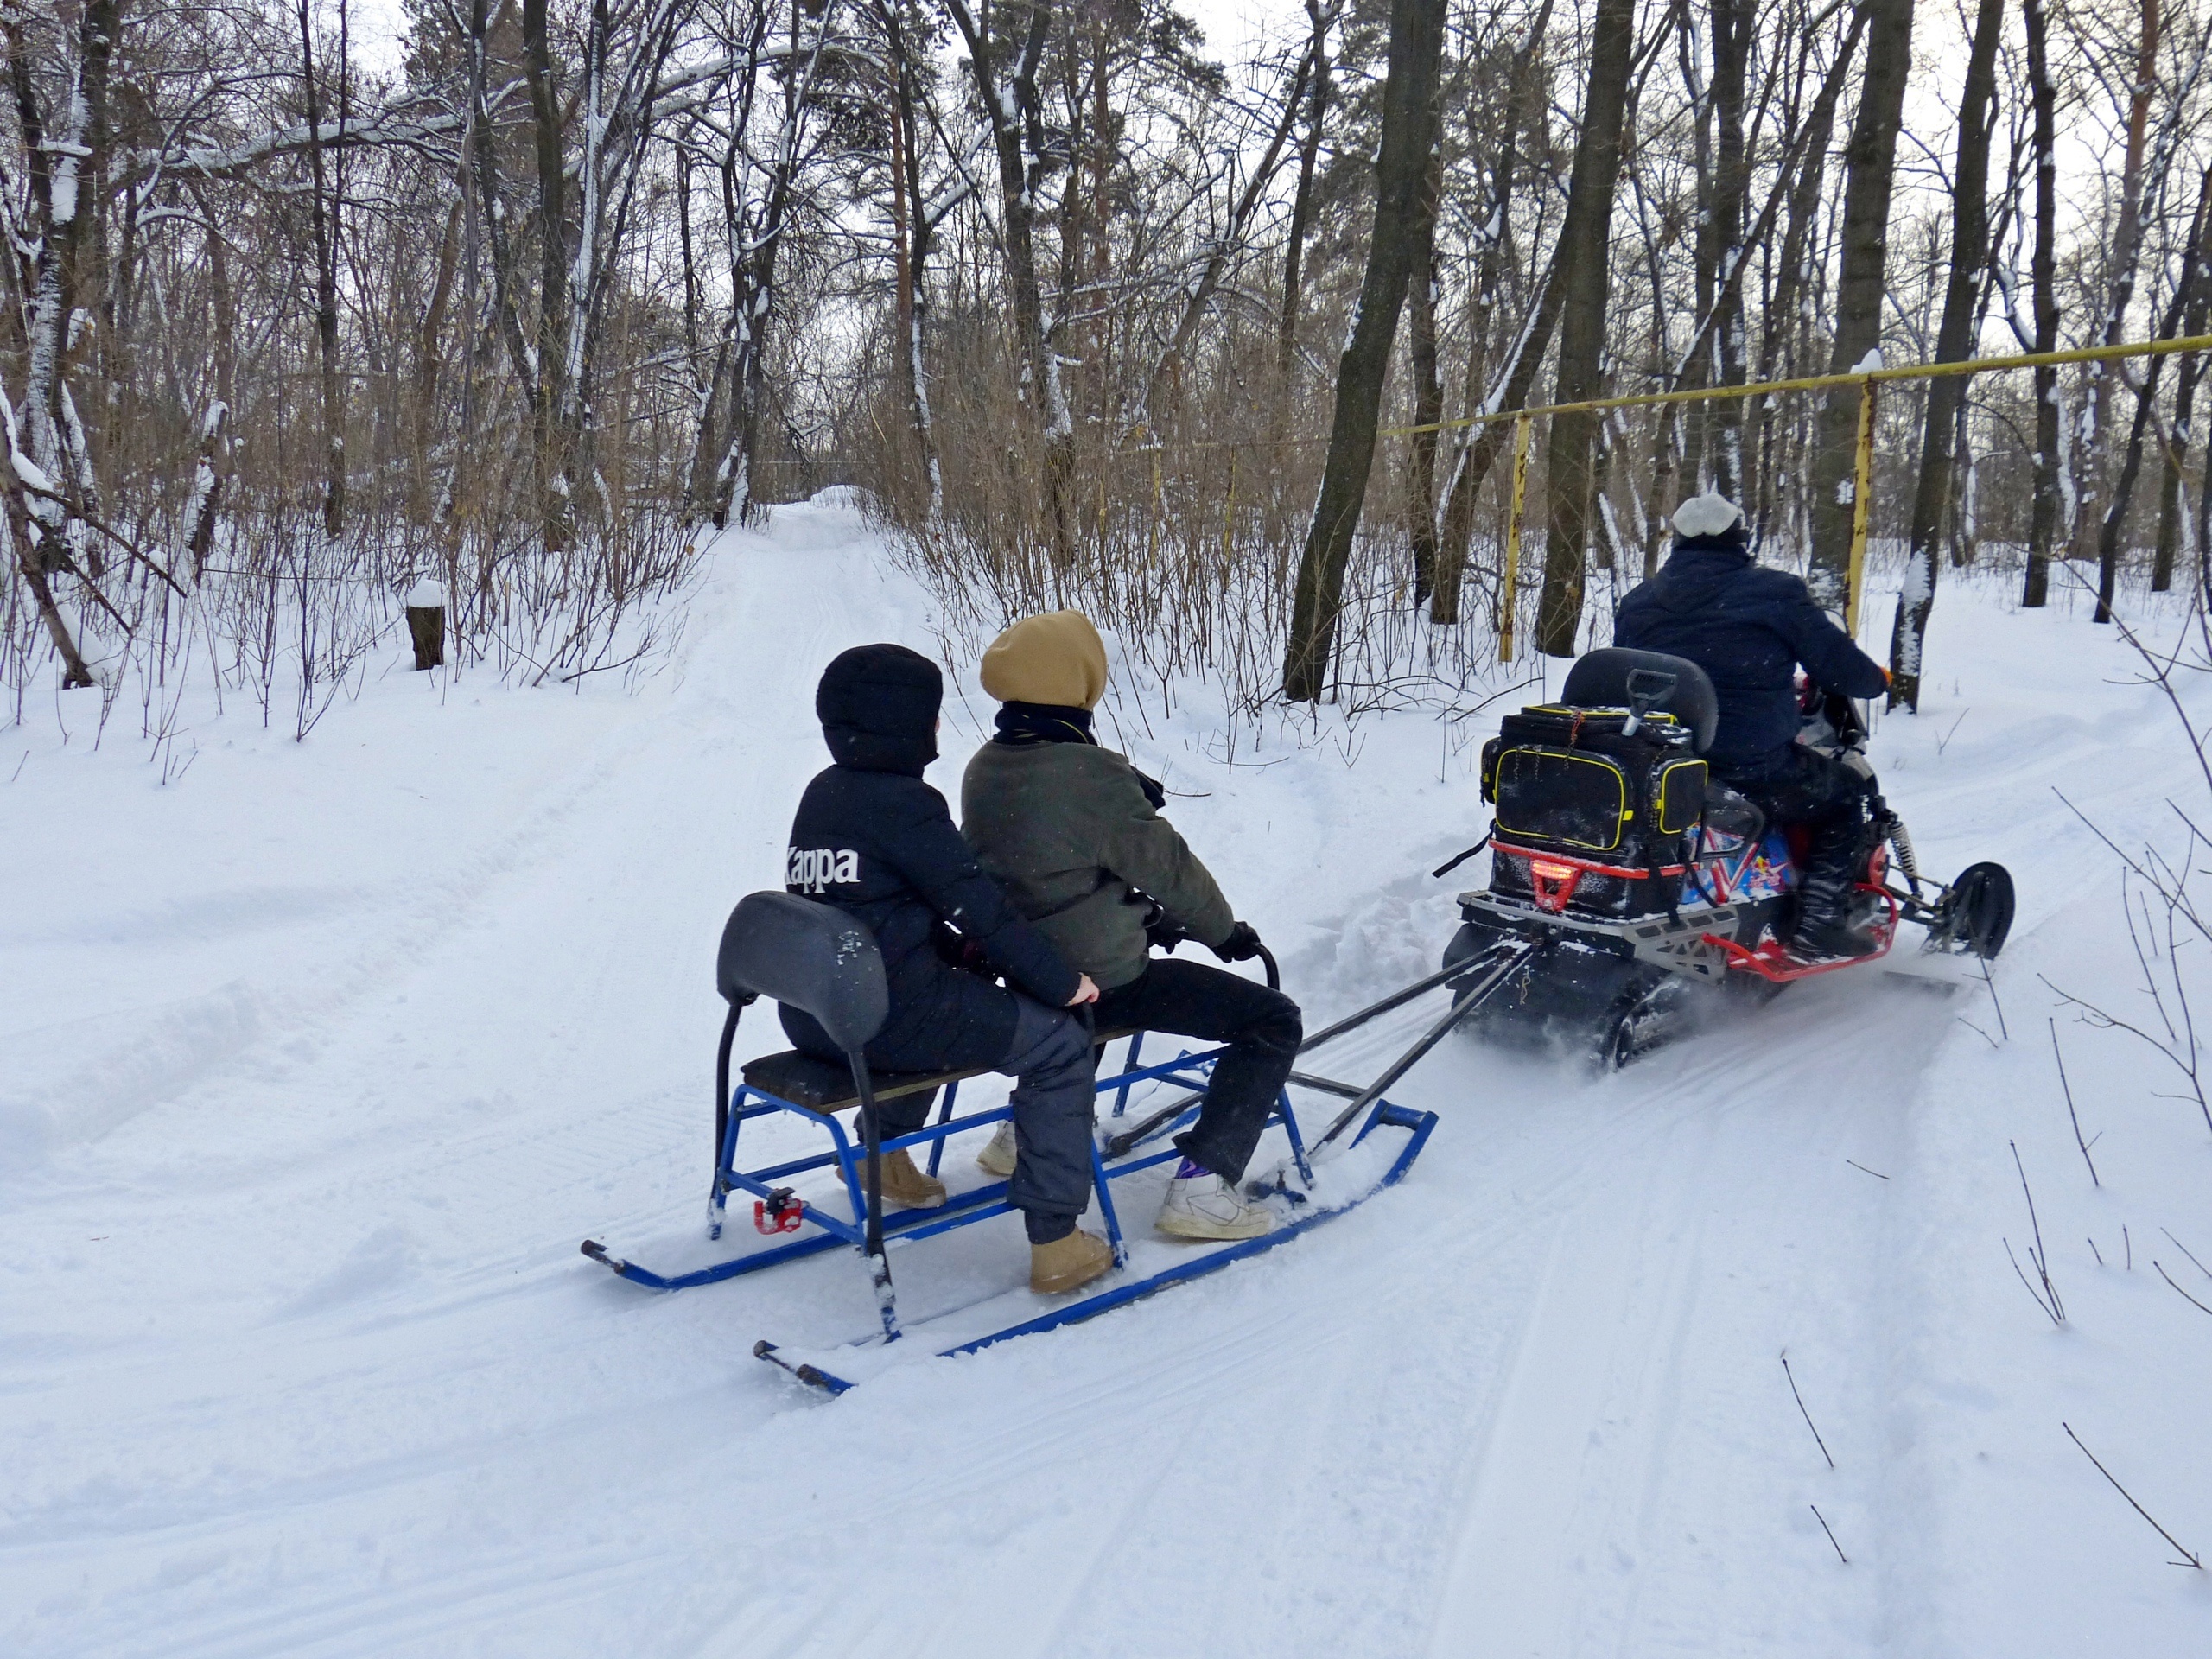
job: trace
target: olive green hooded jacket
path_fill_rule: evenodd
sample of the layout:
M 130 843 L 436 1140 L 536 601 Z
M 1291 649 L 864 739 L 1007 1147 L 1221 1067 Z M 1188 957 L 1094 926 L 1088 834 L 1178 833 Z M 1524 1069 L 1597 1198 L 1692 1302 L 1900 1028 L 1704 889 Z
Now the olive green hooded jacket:
M 1015 906 L 1076 967 L 1108 991 L 1136 979 L 1147 962 L 1147 897 L 1158 902 L 1190 937 L 1210 946 L 1227 940 L 1235 916 L 1211 876 L 1173 826 L 1154 809 L 1135 770 L 1124 755 L 1079 741 L 1009 745 L 993 741 L 978 751 L 965 770 L 962 794 L 962 832 L 986 871 L 999 880 Z

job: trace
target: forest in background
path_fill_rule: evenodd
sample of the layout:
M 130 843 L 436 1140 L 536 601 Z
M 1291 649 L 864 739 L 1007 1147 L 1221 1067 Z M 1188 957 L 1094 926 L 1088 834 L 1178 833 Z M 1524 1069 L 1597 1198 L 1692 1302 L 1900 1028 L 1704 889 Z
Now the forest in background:
M 2156 0 L 1861 2 L 1313 0 L 1249 61 L 1224 65 L 1166 0 L 408 0 L 400 52 L 364 53 L 345 0 L 158 7 L 127 0 L 4 0 L 11 96 L 0 136 L 0 209 L 10 245 L 0 338 L 10 572 L 0 608 L 0 678 L 15 718 L 56 688 L 92 687 L 157 737 L 186 683 L 211 681 L 305 734 L 427 582 L 439 585 L 457 665 L 548 683 L 649 670 L 680 622 L 679 594 L 709 531 L 834 483 L 855 484 L 968 639 L 1035 606 L 1082 605 L 1153 675 L 1211 674 L 1249 708 L 1281 695 L 1365 706 L 1457 696 L 1495 661 L 1513 423 L 1414 428 L 1577 398 L 1758 383 L 1856 368 L 2204 334 L 2212 299 L 2207 17 Z M 1873 527 L 1904 590 L 1891 657 L 1904 702 L 1916 697 L 1919 632 L 1946 567 L 2002 565 L 2032 606 L 2057 582 L 2202 587 L 2209 496 L 2196 353 L 1885 386 L 1878 410 Z M 1742 499 L 1768 558 L 1801 569 L 1835 602 L 1849 531 L 1856 391 L 1561 417 L 1539 425 L 1529 457 L 1525 638 L 1571 655 L 1612 591 L 1652 568 L 1676 500 L 1707 486 Z

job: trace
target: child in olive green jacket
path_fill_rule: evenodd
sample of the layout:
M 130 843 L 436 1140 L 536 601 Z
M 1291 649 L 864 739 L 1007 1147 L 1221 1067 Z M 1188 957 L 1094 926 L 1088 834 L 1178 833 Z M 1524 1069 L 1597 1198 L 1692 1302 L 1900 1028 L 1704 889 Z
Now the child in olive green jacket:
M 1165 795 L 1123 756 L 1097 745 L 1090 718 L 1108 678 L 1104 645 L 1086 617 L 1066 611 L 1026 619 L 1005 631 L 985 653 L 980 674 L 985 690 L 1001 702 L 995 737 L 969 763 L 962 791 L 963 835 L 1018 909 L 1077 971 L 1089 974 L 1102 991 L 1096 1014 L 1100 1029 L 1129 1027 L 1224 1043 L 1196 1123 L 1176 1141 L 1185 1155 L 1156 1224 L 1173 1236 L 1208 1239 L 1255 1236 L 1272 1225 L 1268 1211 L 1242 1197 L 1237 1186 L 1303 1038 L 1298 1006 L 1283 995 L 1225 970 L 1150 955 L 1151 936 L 1190 937 L 1227 962 L 1257 955 L 1258 936 L 1236 917 L 1211 874 L 1160 810 Z M 1013 1163 L 1015 1149 L 1004 1128 L 979 1160 L 988 1171 Z

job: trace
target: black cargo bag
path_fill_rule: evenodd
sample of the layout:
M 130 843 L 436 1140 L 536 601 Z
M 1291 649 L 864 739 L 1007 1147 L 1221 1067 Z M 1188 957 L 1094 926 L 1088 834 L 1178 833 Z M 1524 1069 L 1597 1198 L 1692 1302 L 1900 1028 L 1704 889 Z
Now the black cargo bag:
M 1626 731 L 1629 711 L 1540 705 L 1506 717 L 1483 756 L 1482 797 L 1495 807 L 1491 890 L 1540 900 L 1542 907 L 1624 918 L 1673 911 L 1704 810 L 1707 764 L 1694 755 L 1688 729 L 1664 714 L 1646 715 L 1634 732 Z M 1570 880 L 1557 874 L 1563 864 L 1576 872 Z

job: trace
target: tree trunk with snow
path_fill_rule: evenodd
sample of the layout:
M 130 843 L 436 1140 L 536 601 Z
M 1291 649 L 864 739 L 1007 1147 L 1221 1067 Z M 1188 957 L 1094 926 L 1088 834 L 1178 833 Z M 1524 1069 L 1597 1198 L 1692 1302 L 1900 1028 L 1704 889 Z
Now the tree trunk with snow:
M 315 262 L 315 317 L 323 445 L 324 498 L 322 510 L 325 535 L 335 540 L 342 532 L 346 514 L 346 465 L 341 366 L 339 357 L 336 246 L 340 234 L 337 199 L 330 191 L 321 137 L 321 103 L 308 0 L 298 0 L 296 10 L 302 51 L 302 79 L 308 131 L 307 150 L 310 165 L 309 218 Z M 345 102 L 341 86 L 339 124 L 343 134 Z
M 1751 47 L 1753 16 L 1752 0 L 1715 0 L 1713 6 L 1713 101 L 1717 139 L 1709 225 L 1700 263 L 1708 264 L 1715 292 L 1709 340 L 1710 384 L 1722 386 L 1744 385 L 1746 377 L 1740 264 L 1745 256 L 1744 217 L 1749 181 L 1745 128 L 1746 74 Z M 1713 489 L 1741 504 L 1744 481 L 1743 404 L 1738 399 L 1719 399 L 1705 405 L 1711 439 L 1707 461 Z
M 2178 364 L 2170 442 L 2163 446 L 2159 516 L 2152 582 L 2153 592 L 2170 591 L 2183 533 L 2189 527 L 2183 490 L 2183 469 L 2194 434 L 2194 404 L 2205 364 L 2202 353 L 2185 353 Z M 2212 323 L 2212 239 L 2200 226 L 2195 235 L 2196 257 L 2184 266 L 2182 280 L 2189 294 L 2180 331 L 2188 337 L 2202 336 Z M 2212 189 L 2212 174 L 2208 174 L 2205 185 L 2200 188 L 2199 217 L 2203 216 L 2206 190 Z
M 1064 563 L 1073 556 L 1065 502 L 1073 421 L 1062 391 L 1058 359 L 1048 330 L 1035 250 L 1036 192 L 1054 165 L 1038 88 L 1038 78 L 1052 15 L 1053 0 L 1018 0 L 1027 11 L 1025 32 L 1010 63 L 1001 61 L 1000 46 L 988 34 L 988 13 L 971 10 L 966 0 L 946 0 L 947 9 L 963 39 L 990 134 L 1001 195 L 1001 238 L 1014 329 L 1024 370 L 1024 391 L 1045 450 L 1047 515 L 1058 556 Z
M 2120 474 L 2100 530 L 2098 600 L 2093 621 L 2107 623 L 2113 620 L 2121 533 L 2133 493 L 2140 472 L 2146 440 L 2155 419 L 2159 382 L 2168 358 L 2153 355 L 2145 365 L 2128 443 Z M 2176 338 L 2196 302 L 2194 274 L 2203 260 L 2209 214 L 2212 214 L 2212 168 L 2207 168 L 2200 185 L 2196 206 L 2180 262 L 2183 275 L 2156 331 L 2158 338 Z
M 1434 585 L 1437 560 L 1436 465 L 1439 435 L 1434 428 L 1442 417 L 1443 390 L 1440 373 L 1437 319 L 1440 277 L 1434 232 L 1441 181 L 1441 153 L 1433 152 L 1421 194 L 1413 267 L 1408 281 L 1408 365 L 1414 382 L 1414 424 L 1421 429 L 1411 435 L 1406 510 L 1414 578 L 1414 601 L 1416 607 L 1427 602 Z
M 1633 40 L 1634 0 L 1599 0 L 1593 17 L 1589 79 L 1559 244 L 1557 282 L 1561 289 L 1556 403 L 1575 403 L 1598 396 L 1608 302 L 1610 234 Z M 1591 448 L 1600 417 L 1585 410 L 1555 416 L 1550 421 L 1547 456 L 1548 504 L 1546 554 L 1535 637 L 1536 648 L 1549 656 L 1574 655 L 1585 588 L 1592 490 Z
M 1841 257 L 1831 373 L 1849 373 L 1879 352 L 1887 267 L 1887 232 L 1895 174 L 1895 152 L 1910 60 L 1913 0 L 1867 0 L 1867 54 L 1859 108 L 1847 150 Z M 1846 607 L 1854 505 L 1855 455 L 1860 394 L 1856 385 L 1831 390 L 1822 404 L 1811 473 L 1813 550 L 1808 584 L 1820 605 L 1839 613 Z
M 1332 90 L 1325 16 L 1332 21 L 1338 10 L 1332 5 L 1325 10 L 1321 0 L 1306 0 L 1306 10 L 1313 29 L 1315 66 L 1311 83 L 1306 133 L 1300 147 L 1299 172 L 1285 236 L 1283 302 L 1277 336 L 1278 378 L 1286 397 L 1291 382 L 1301 302 L 1305 248 L 1313 210 L 1313 188 Z
M 1762 333 L 1759 378 L 1766 382 L 1794 374 L 1802 362 L 1801 342 L 1809 333 L 1809 312 L 1815 271 L 1815 246 L 1825 171 L 1840 90 L 1865 29 L 1866 12 L 1858 11 L 1800 134 L 1801 156 L 1788 195 L 1783 233 L 1771 293 L 1767 296 Z M 1777 399 L 1766 398 L 1759 405 L 1758 469 L 1753 502 L 1743 503 L 1755 534 L 1764 537 L 1777 527 Z M 1656 518 L 1669 508 L 1655 493 L 1651 509 Z
M 1490 341 L 1500 307 L 1511 245 L 1511 207 L 1520 156 L 1523 93 L 1551 16 L 1551 0 L 1544 1 L 1513 61 L 1505 123 L 1493 168 L 1487 211 L 1476 238 L 1475 268 L 1470 306 L 1464 416 L 1524 406 L 1555 325 L 1560 295 L 1554 266 L 1540 277 L 1527 327 L 1503 364 L 1494 364 Z M 1461 427 L 1456 434 L 1440 531 L 1429 620 L 1440 627 L 1459 623 L 1462 588 L 1479 493 L 1512 423 L 1493 421 Z M 1493 370 L 1503 370 L 1503 385 L 1492 391 Z
M 1994 98 L 1996 60 L 2002 33 L 2004 0 L 1980 0 L 1961 96 L 1953 191 L 1950 262 L 1936 351 L 1936 362 L 1966 361 L 1974 354 L 1974 327 L 1979 313 L 1988 261 L 1988 162 L 1995 121 Z M 1911 516 L 1907 568 L 1895 620 L 1890 653 L 1890 706 L 1917 709 L 1926 629 L 1942 563 L 1944 521 L 1952 494 L 1955 452 L 1969 377 L 1940 376 L 1929 382 L 1920 467 Z
M 2117 214 L 2109 242 L 2101 344 L 2113 346 L 2125 339 L 2126 315 L 2133 298 L 2140 248 L 2150 111 L 2157 89 L 2157 64 L 2162 21 L 2159 0 L 2139 0 L 2139 29 L 2134 74 L 2130 86 Z M 2076 504 L 2073 539 L 2074 556 L 2087 558 L 2100 543 L 2113 406 L 2118 391 L 2118 365 L 2108 359 L 2090 367 L 2079 413 L 2075 450 Z
M 1317 504 L 1300 562 L 1284 675 L 1284 695 L 1292 701 L 1318 702 L 1325 690 L 1336 642 L 1343 584 L 1372 464 L 1381 404 L 1406 287 L 1414 268 L 1422 194 L 1437 137 L 1436 101 L 1446 6 L 1443 0 L 1393 0 L 1372 236 L 1351 335 L 1340 359 L 1330 442 Z
M 2023 17 L 2032 112 L 2036 201 L 2034 243 L 2031 257 L 2034 353 L 2055 351 L 2060 317 L 2056 293 L 2056 187 L 2055 88 L 2049 66 L 2046 0 L 2023 0 Z M 2048 601 L 2049 565 L 2062 531 L 2061 487 L 2064 475 L 2063 423 L 2058 370 L 2047 365 L 2033 370 L 2036 430 L 2030 534 L 2022 601 L 2024 608 L 2041 607 Z

